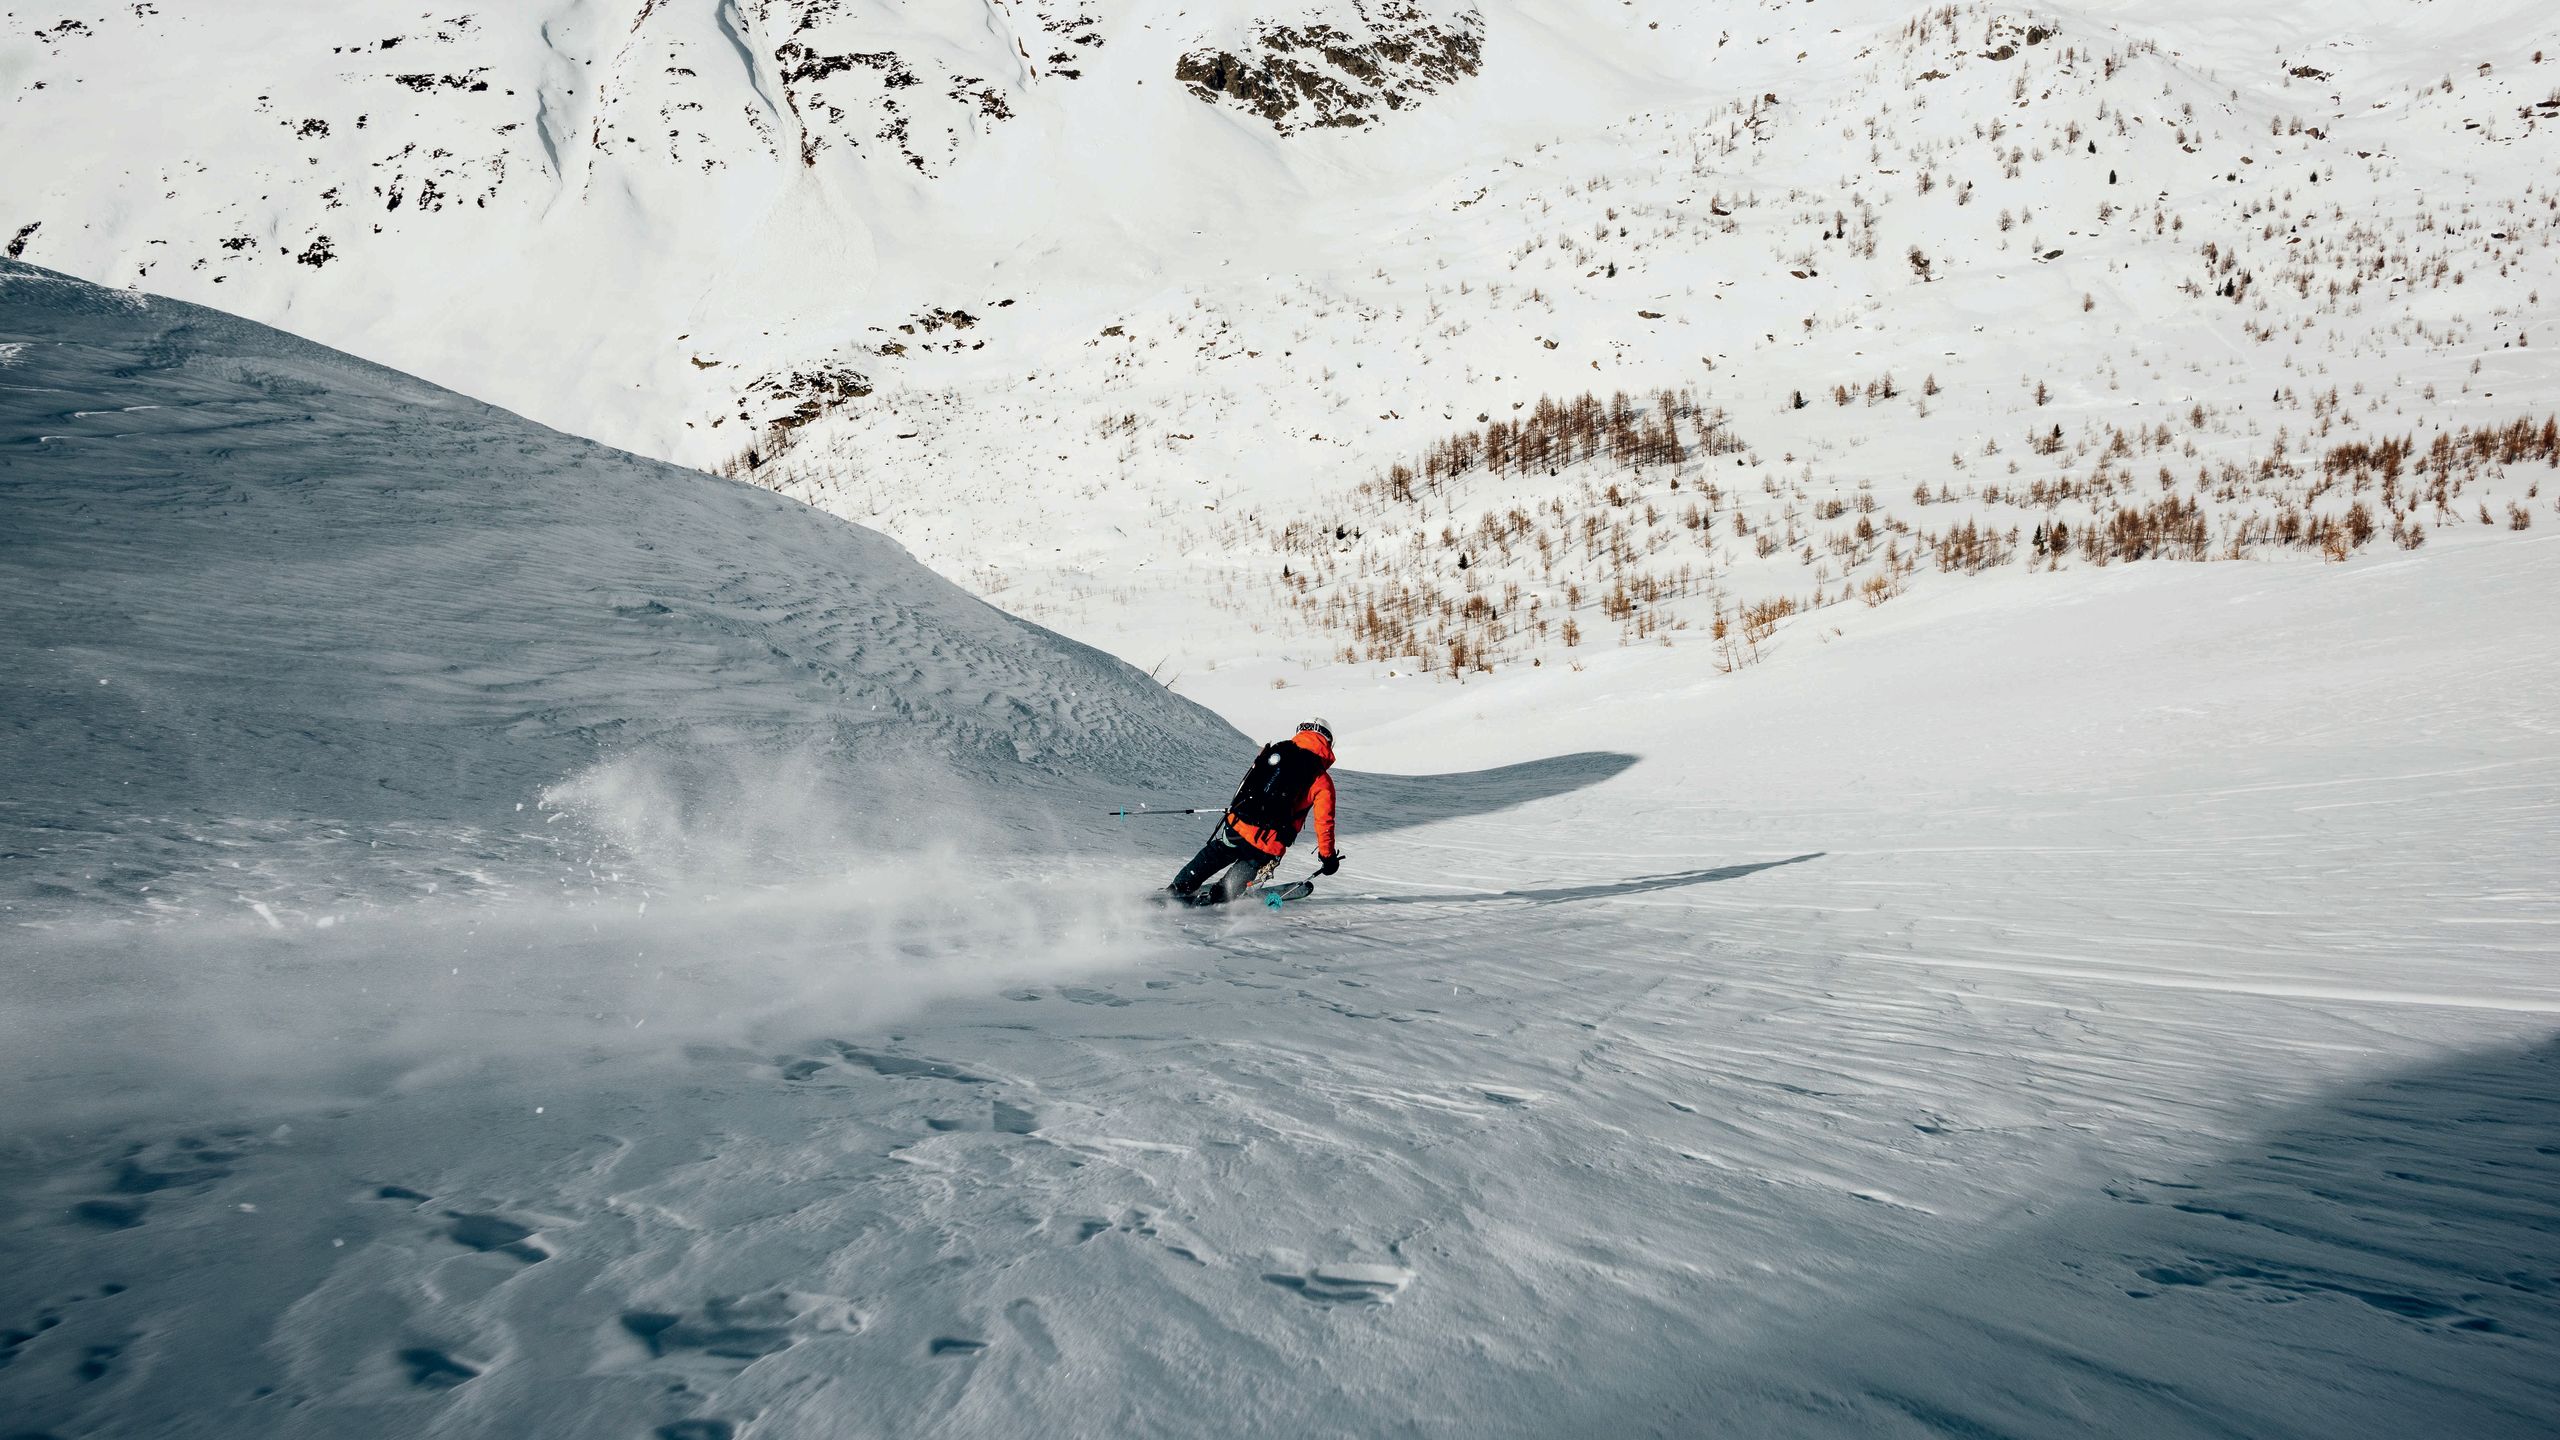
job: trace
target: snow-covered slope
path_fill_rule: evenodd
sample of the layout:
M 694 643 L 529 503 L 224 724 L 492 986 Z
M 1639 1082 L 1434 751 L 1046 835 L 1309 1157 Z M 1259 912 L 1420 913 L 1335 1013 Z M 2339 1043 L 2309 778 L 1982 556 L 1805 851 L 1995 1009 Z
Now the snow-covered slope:
M 1792 612 L 1855 628 L 1868 610 L 1956 573 L 2243 556 L 2299 560 L 2481 527 L 2509 533 L 2559 517 L 2560 361 L 2533 323 L 2560 279 L 2552 194 L 2560 39 L 2544 6 L 2287 11 L 2237 25 L 2176 7 L 1786 7 L 1664 15 L 1657 54 L 1679 83 L 1623 77 L 1606 121 L 1553 120 L 1533 141 L 1487 122 L 1479 151 L 1441 147 L 1430 112 L 1369 137 L 1439 157 L 1426 178 L 1314 192 L 1268 221 L 1288 255 L 1232 249 L 1080 334 L 1033 339 L 1008 314 L 956 353 L 928 339 L 881 367 L 878 394 L 766 445 L 753 474 L 906 538 L 928 562 L 1027 613 L 1100 641 L 1231 709 L 1274 681 L 1357 691 L 1389 678 L 1588 663 L 1626 646 L 1703 645 L 1747 665 Z M 1516 13 L 1489 10 L 1482 92 L 1527 93 Z M 1009 519 L 1023 492 L 1074 504 L 1081 528 Z
M 1409 114 L 1438 92 L 1462 99 L 1466 55 L 1404 62 L 1417 36 L 1474 36 L 1484 23 L 1471 9 L 1390 1 L 1266 7 L 1235 0 L 971 0 L 922 7 L 869 0 L 570 0 L 446 13 L 371 0 L 314 10 L 290 0 L 126 6 L 0 20 L 7 241 L 27 260 L 237 309 L 603 439 L 694 461 L 740 452 L 765 421 L 872 385 L 883 339 L 921 316 L 1035 302 L 1036 328 L 1084 325 L 1093 301 L 1156 292 L 1179 256 L 1252 237 L 1310 188 L 1338 189 L 1397 161 L 1393 149 L 1283 147 L 1265 120 L 1197 97 L 1180 72 L 1189 53 L 1260 55 L 1278 26 L 1331 116 Z M 1612 15 L 1595 38 L 1624 47 L 1633 23 Z
M 824 864 L 778 882 L 651 844 L 725 830 L 639 772 L 589 768 L 565 787 L 564 885 L 425 894 L 417 874 L 489 869 L 478 835 L 423 825 L 387 865 L 320 804 L 251 830 L 210 815 L 174 828 L 253 870 L 307 848 L 348 894 L 226 918 L 200 903 L 138 927 L 112 896 L 9 929 L 0 1210 L 0 1414 L 48 1435 L 563 1437 L 1782 1434 L 2543 1435 L 2559 1420 L 2553 958 L 2560 538 L 2468 538 L 2342 565 L 2019 571 L 1907 597 L 1860 630 L 1729 675 L 1692 647 L 1439 693 L 1439 711 L 1346 742 L 1368 763 L 1484 764 L 1589 743 L 1644 757 L 1501 786 L 1502 810 L 1448 803 L 1477 785 L 1344 778 L 1349 872 L 1283 915 L 1143 915 L 1116 901 L 1164 872 L 1110 836 L 1037 858 L 971 845 L 904 855 L 844 844 L 802 771 L 759 764 L 767 739 L 870 692 L 878 652 L 812 651 L 799 607 L 711 606 L 697 589 L 824 575 L 831 594 L 912 607 L 916 642 L 889 653 L 950 682 L 916 739 L 935 750 L 1081 655 L 916 577 L 883 545 L 754 493 L 634 463 L 242 325 L 12 273 L 11 405 L 68 418 L 7 444 L 11 597 L 59 638 L 13 651 L 8 715 L 71 713 L 87 733 L 36 735 L 56 798 L 81 763 L 113 807 L 131 745 L 182 758 L 189 730 L 238 748 L 206 794 L 340 792 L 365 760 L 589 752 L 554 730 L 606 706 L 661 739 L 690 712 L 697 759 L 747 776 Z M 961 770 L 1079 790 L 1074 733 L 1037 761 L 961 752 Z M 126 614 L 79 616 L 43 600 L 91 564 L 124 579 Z M 1180 742 L 1187 713 L 1160 696 L 1104 710 Z M 92 709 L 63 692 L 100 678 L 171 708 Z M 491 691 L 492 634 L 543 657 Z M 22 874 L 49 821 L 23 811 L 7 863 Z M 412 588 L 416 555 L 448 557 L 450 587 Z M 435 798 L 407 772 L 376 818 Z M 278 698 L 225 691 L 235 665 Z
M 55 1436 L 1700 1435 L 2544 1436 L 2560 1428 L 2554 1083 L 2560 448 L 2551 443 L 2555 22 L 2536 4 L 1770 4 L 560 0 L 469 16 L 259 1 L 0 18 L 0 240 L 47 264 L 226 302 L 581 431 L 729 470 L 891 534 L 936 571 L 1170 682 L 986 610 L 873 536 L 757 492 L 642 463 L 246 324 L 13 269 L 0 277 L 0 757 L 8 1003 L 0 1021 L 0 1428 Z M 1165 687 L 1263 733 L 1320 709 L 1355 766 L 1464 775 L 1343 775 L 1346 872 L 1282 914 L 1157 914 L 1134 904 L 1198 830 L 1093 820 L 1105 800 L 1216 801 L 1244 739 Z
M 162 6 L 8 22 L 9 147 L 8 226 L 35 260 L 247 310 L 587 434 L 747 477 L 892 533 L 940 573 L 1242 713 L 1257 690 L 1577 664 L 1624 645 L 1707 644 L 1750 664 L 1807 609 L 1839 626 L 1948 572 L 2163 556 L 2311 555 L 2553 519 L 2541 443 L 2526 466 L 2408 464 L 2520 424 L 2560 442 L 2560 382 L 2531 322 L 2560 278 L 2548 177 L 2560 159 L 2560 28 L 2541 4 L 2312 6 L 1916 5 L 1879 0 L 1652 9 L 1597 0 L 848 3 L 560 3 L 431 19 L 381 6 Z M 1569 461 L 1490 434 L 1587 395 L 1601 417 Z M 2405 442 L 2400 475 L 2335 469 L 2341 448 Z
M 594 766 L 715 784 L 747 758 L 806 771 L 794 794 L 718 797 L 736 810 L 790 801 L 764 823 L 781 849 L 823 853 L 856 835 L 889 847 L 943 832 L 942 816 L 994 815 L 1019 832 L 1042 808 L 1019 797 L 1026 788 L 1121 794 L 1223 768 L 1242 739 L 1210 715 L 1101 654 L 1005 616 L 925 571 L 889 541 L 761 490 L 623 455 L 272 331 L 182 303 L 142 299 L 0 261 L 0 579 L 11 599 L 0 641 L 0 764 L 11 776 L 5 817 L 13 906 L 75 890 L 132 903 L 283 901 L 228 869 L 262 832 L 342 836 L 345 853 L 307 856 L 303 879 L 330 877 L 387 842 L 418 859 L 423 886 L 469 844 L 491 861 L 545 848 L 548 817 L 527 803 Z M 839 807 L 829 835 L 788 834 L 823 798 Z

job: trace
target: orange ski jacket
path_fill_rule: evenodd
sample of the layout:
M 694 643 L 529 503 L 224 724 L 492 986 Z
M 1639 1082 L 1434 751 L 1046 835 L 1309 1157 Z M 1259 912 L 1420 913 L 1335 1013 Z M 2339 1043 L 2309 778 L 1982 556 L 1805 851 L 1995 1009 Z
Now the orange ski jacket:
M 1335 786 L 1329 773 L 1316 777 L 1296 817 L 1299 830 L 1311 819 L 1317 836 L 1319 856 L 1330 857 L 1336 854 Z M 1238 820 L 1230 811 L 1226 817 L 1227 825 L 1250 846 L 1264 854 L 1276 857 L 1284 853 L 1288 843 L 1278 832 Z M 1335 757 L 1331 745 L 1315 731 L 1299 731 L 1291 742 L 1316 754 L 1330 766 Z

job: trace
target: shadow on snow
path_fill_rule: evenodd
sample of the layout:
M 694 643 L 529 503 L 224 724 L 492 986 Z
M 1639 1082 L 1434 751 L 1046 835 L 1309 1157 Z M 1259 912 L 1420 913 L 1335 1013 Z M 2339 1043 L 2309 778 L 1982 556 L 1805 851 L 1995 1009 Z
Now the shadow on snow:
M 1335 771 L 1341 789 L 1344 824 L 1368 831 L 1390 830 L 1483 815 L 1566 794 L 1611 780 L 1634 765 L 1639 757 L 1619 752 L 1593 751 L 1568 754 L 1483 770 L 1436 775 L 1404 775 Z
M 1822 858 L 1826 852 L 1812 852 L 1780 860 L 1749 863 L 1568 887 L 1493 892 L 1342 897 L 1338 903 L 1388 905 L 1512 902 L 1526 904 L 1553 904 L 1604 899 L 1670 890 L 1740 878 L 1759 872 Z
M 2002 1436 L 2547 1436 L 2560 1433 L 2560 1091 L 2560 1040 L 2547 1038 L 2351 1084 L 2270 1123 L 2216 1160 L 2158 1177 L 2129 1173 L 1977 1247 L 1850 1290 L 1853 1299 L 1740 1353 L 1708 1356 L 1683 1395 L 1628 1400 L 1641 1415 L 1591 1415 L 1588 1434 L 1667 1426 L 1667 1433 Z

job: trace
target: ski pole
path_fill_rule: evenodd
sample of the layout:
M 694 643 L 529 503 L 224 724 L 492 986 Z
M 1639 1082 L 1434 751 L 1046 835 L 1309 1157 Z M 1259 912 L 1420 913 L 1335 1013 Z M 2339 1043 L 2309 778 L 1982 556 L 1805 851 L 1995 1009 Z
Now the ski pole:
M 1194 807 L 1183 809 L 1162 810 L 1141 808 L 1137 809 L 1124 808 L 1105 812 L 1110 815 L 1122 818 L 1143 818 L 1194 815 L 1208 813 L 1223 813 L 1223 807 Z

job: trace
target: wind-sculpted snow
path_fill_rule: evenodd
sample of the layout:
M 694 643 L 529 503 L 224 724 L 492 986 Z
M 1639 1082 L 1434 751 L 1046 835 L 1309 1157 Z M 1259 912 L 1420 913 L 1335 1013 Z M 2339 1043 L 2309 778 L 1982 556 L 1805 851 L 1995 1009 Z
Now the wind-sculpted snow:
M 625 456 L 254 326 L 181 304 L 116 294 L 15 265 L 0 273 L 0 340 L 19 348 L 0 391 L 0 564 L 11 600 L 0 645 L 10 850 L 41 858 L 32 890 L 175 902 L 271 826 L 449 866 L 443 842 L 492 860 L 556 848 L 537 803 L 551 786 L 573 807 L 600 789 L 571 778 L 598 765 L 648 773 L 662 801 L 756 811 L 809 847 L 807 809 L 831 806 L 843 848 L 872 850 L 952 837 L 952 816 L 987 816 L 985 843 L 1017 843 L 1058 786 L 1169 787 L 1226 766 L 1242 741 L 1212 716 L 1099 653 L 1012 620 L 926 572 L 886 539 L 752 488 Z M 785 777 L 752 795 L 742 765 Z
M 1913 1421 L 1941 1434 L 2065 1434 L 2090 1428 L 2084 1382 L 2106 1393 L 2103 1428 L 2115 1434 L 2289 1434 L 2314 1415 L 2330 1433 L 2526 1436 L 2546 1432 L 2560 1402 L 2546 1343 L 2521 1338 L 2559 1320 L 2560 1237 L 2547 1205 L 2560 1175 L 2560 1041 L 2493 1044 L 2363 1080 L 2275 1113 L 2220 1154 L 2170 1172 L 2125 1177 L 2043 1219 L 1823 1316 L 1814 1335 L 1782 1331 L 1706 1362 L 1693 1380 L 1648 1400 L 1737 1433 L 1867 1437 Z M 2314 1346 L 2371 1344 L 2413 1368 L 2442 1367 L 2447 1383 L 2412 1387 L 2393 1376 L 2339 1375 L 2338 1400 L 2298 1393 L 2299 1375 L 2265 1344 L 2271 1332 Z M 2045 1365 L 2011 1363 L 2025 1335 Z

